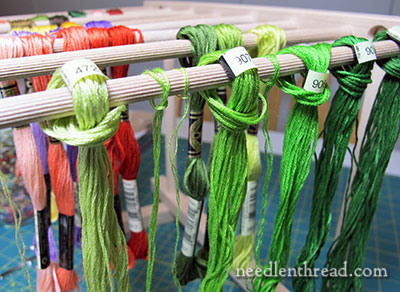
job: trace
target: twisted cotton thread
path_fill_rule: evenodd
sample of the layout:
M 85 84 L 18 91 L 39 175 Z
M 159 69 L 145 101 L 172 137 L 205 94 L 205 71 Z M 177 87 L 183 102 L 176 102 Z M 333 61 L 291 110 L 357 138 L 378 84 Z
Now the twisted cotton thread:
M 204 104 L 205 103 L 198 92 L 190 94 L 190 102 L 189 109 L 190 113 L 197 117 L 197 121 L 193 125 L 189 127 L 188 148 L 189 146 L 188 154 L 183 182 L 183 192 L 195 200 L 201 202 L 207 196 L 209 189 L 209 180 L 207 172 L 207 168 L 201 156 L 201 147 L 202 143 L 201 138 L 202 119 Z M 177 35 L 177 39 L 187 39 L 191 40 L 192 54 L 191 58 L 180 59 L 181 66 L 188 67 L 197 65 L 201 57 L 205 54 L 215 50 L 217 46 L 217 37 L 212 27 L 207 25 L 198 25 L 196 26 L 187 26 L 180 29 Z M 185 256 L 181 251 L 174 262 L 175 266 L 174 277 L 176 277 L 179 283 L 179 290 L 181 285 L 185 285 L 189 282 L 197 278 L 199 273 L 194 264 L 194 256 L 190 257 Z M 195 155 L 189 153 L 193 151 Z
M 299 193 L 309 172 L 313 152 L 315 151 L 316 141 L 318 137 L 318 111 L 316 106 L 326 101 L 330 95 L 330 90 L 327 85 L 321 93 L 310 92 L 296 86 L 296 83 L 293 75 L 279 78 L 277 84 L 284 91 L 292 96 L 297 101 L 289 116 L 285 132 L 281 169 L 281 197 L 277 215 L 276 216 L 273 236 L 269 252 L 269 260 L 277 266 L 278 270 L 286 265 L 289 259 L 292 225 L 294 212 Z M 293 54 L 301 58 L 306 65 L 308 69 L 319 72 L 326 72 L 329 66 L 331 45 L 322 43 L 312 46 L 295 46 L 281 50 L 278 54 Z M 255 279 L 253 283 L 253 291 L 274 291 L 280 280 L 280 276 L 268 278 L 260 277 Z M 268 265 L 263 268 L 270 268 Z
M 244 131 L 250 124 L 256 124 L 264 117 L 266 110 L 266 102 L 264 97 L 259 94 L 259 80 L 257 69 L 251 69 L 237 76 L 232 85 L 232 95 L 226 107 L 222 102 L 214 90 L 209 90 L 201 93 L 211 110 L 221 126 L 216 138 L 210 174 L 209 221 L 209 227 L 210 249 L 207 273 L 200 287 L 200 291 L 220 291 L 229 273 L 231 267 L 234 238 L 239 214 L 245 195 L 245 188 L 247 184 L 247 159 L 246 140 Z M 204 55 L 199 64 L 204 65 L 218 62 L 219 58 L 225 51 L 221 51 Z M 258 115 L 258 100 L 258 96 L 263 103 L 261 115 Z M 222 172 L 227 176 L 221 176 Z
M 318 158 L 315 163 L 315 176 L 313 196 L 309 225 L 309 229 L 306 241 L 304 246 L 298 255 L 296 261 L 296 268 L 305 265 L 313 270 L 316 261 L 329 235 L 331 218 L 331 208 L 333 199 L 338 185 L 339 175 L 345 156 L 355 122 L 357 118 L 360 106 L 361 98 L 368 84 L 372 82 L 371 77 L 371 72 L 374 62 L 367 62 L 365 63 L 345 66 L 332 69 L 331 72 L 337 79 L 340 86 L 333 97 L 328 115 L 321 134 L 323 137 L 323 146 Z M 292 281 L 294 290 L 299 292 L 315 290 L 315 278 L 305 277 L 294 277 Z M 334 42 L 333 47 L 340 46 L 352 46 L 357 43 L 367 41 L 366 39 L 353 36 L 346 36 Z
M 262 25 L 245 33 L 253 33 L 257 35 L 257 49 L 249 52 L 253 57 L 257 56 L 259 57 L 271 54 L 275 54 L 285 46 L 286 42 L 286 36 L 284 30 L 278 27 L 270 25 Z M 261 267 L 259 256 L 262 243 L 264 224 L 265 210 L 267 202 L 268 186 L 270 176 L 272 172 L 272 165 L 273 161 L 272 154 L 272 145 L 270 142 L 267 125 L 268 125 L 268 110 L 263 122 L 264 124 L 262 130 L 266 138 L 266 142 L 264 148 L 265 158 L 267 165 L 267 171 L 264 184 L 260 226 L 256 248 L 256 264 Z M 249 267 L 254 257 L 255 233 L 248 235 L 238 235 L 235 240 L 233 269 Z M 248 181 L 256 181 L 261 171 L 261 163 L 259 151 L 258 139 L 257 135 L 246 135 L 249 160 L 248 177 Z M 267 82 L 260 82 L 260 93 L 267 97 L 270 90 L 275 83 L 279 74 L 279 63 L 274 55 L 268 58 L 273 63 L 275 71 L 274 76 Z M 271 149 L 271 159 L 267 156 L 268 148 Z
M 82 236 L 83 258 L 87 286 L 89 291 L 115 291 L 114 283 L 116 279 L 118 291 L 128 291 L 129 287 L 128 272 L 128 257 L 124 234 L 118 226 L 118 222 L 113 207 L 113 178 L 106 179 L 108 172 L 112 173 L 111 163 L 104 145 L 106 141 L 114 135 L 118 127 L 120 115 L 126 106 L 120 106 L 109 112 L 108 94 L 105 82 L 107 78 L 103 76 L 94 75 L 83 78 L 77 82 L 72 89 L 73 102 L 76 116 L 62 118 L 41 123 L 41 126 L 45 133 L 65 143 L 80 146 L 78 157 L 78 173 L 80 190 L 79 194 L 82 216 Z M 65 84 L 58 69 L 54 74 L 47 89 L 64 88 Z M 111 271 L 111 263 L 115 271 Z
M 377 206 L 384 175 L 390 159 L 391 154 L 399 137 L 400 127 L 400 56 L 380 60 L 376 62 L 386 73 L 382 81 L 372 108 L 361 145 L 357 168 L 353 181 L 346 191 L 345 213 L 340 234 L 329 249 L 327 262 L 324 267 L 331 268 L 341 268 L 345 260 L 347 264 L 347 271 L 353 275 L 355 269 L 363 267 L 366 245 L 370 228 Z M 362 278 L 350 277 L 339 279 L 329 277 L 323 279 L 321 291 L 363 291 Z M 388 39 L 387 32 L 383 31 L 375 36 L 374 41 L 378 41 Z

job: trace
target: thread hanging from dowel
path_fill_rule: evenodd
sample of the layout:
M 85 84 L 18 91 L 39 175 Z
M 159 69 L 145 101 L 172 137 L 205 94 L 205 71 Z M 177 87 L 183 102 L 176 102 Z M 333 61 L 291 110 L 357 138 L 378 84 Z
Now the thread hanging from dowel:
M 322 92 L 318 93 L 306 90 L 296 86 L 294 75 L 278 78 L 277 84 L 285 92 L 290 94 L 296 101 L 296 102 L 289 116 L 286 128 L 285 133 L 281 166 L 281 197 L 277 215 L 275 219 L 274 231 L 269 252 L 269 262 L 263 269 L 273 268 L 268 264 L 271 263 L 278 269 L 285 267 L 288 262 L 289 258 L 291 239 L 291 234 L 294 212 L 299 193 L 309 172 L 313 153 L 315 149 L 318 136 L 318 110 L 316 106 L 328 100 L 330 93 L 329 86 L 325 86 Z M 294 46 L 281 50 L 278 54 L 293 54 L 301 58 L 309 70 L 326 73 L 330 62 L 330 53 L 331 45 L 322 43 L 311 46 Z M 254 278 L 252 291 L 274 291 L 280 280 L 280 276 L 267 278 L 263 276 Z
M 25 186 L 31 198 L 35 212 L 34 216 L 35 220 L 36 238 L 38 250 L 37 256 L 38 260 L 37 277 L 37 283 L 36 287 L 39 292 L 50 292 L 53 288 L 53 270 L 55 267 L 50 262 L 47 222 L 45 213 L 46 201 L 46 187 L 44 179 L 40 160 L 34 138 L 29 125 L 19 128 L 13 129 L 13 134 L 17 157 L 24 181 Z M 20 39 L 15 37 L 0 37 L 0 59 L 22 57 L 23 55 L 23 45 Z M 16 81 L 0 82 L 0 88 L 3 98 L 19 95 L 19 90 Z
M 89 291 L 115 291 L 115 280 L 119 291 L 125 291 L 129 290 L 128 269 L 128 256 L 124 235 L 119 226 L 113 207 L 113 175 L 107 180 L 107 174 L 112 172 L 111 163 L 103 143 L 114 135 L 118 127 L 120 115 L 125 106 L 120 106 L 109 112 L 107 87 L 105 82 L 107 77 L 102 74 L 95 64 L 85 59 L 85 64 L 93 69 L 92 75 L 80 76 L 76 83 L 69 85 L 69 89 L 72 93 L 75 111 L 75 116 L 42 122 L 41 126 L 45 133 L 67 144 L 79 146 L 78 161 L 79 193 L 82 218 L 82 249 L 86 283 Z M 75 71 L 81 65 L 73 62 L 63 66 L 72 66 L 66 68 L 62 76 L 59 68 L 54 74 L 47 90 L 64 87 L 66 82 L 75 76 L 67 69 Z M 111 263 L 113 267 L 111 271 Z
M 385 172 L 390 160 L 391 154 L 399 137 L 400 131 L 400 56 L 376 61 L 378 65 L 386 72 L 381 83 L 372 108 L 369 117 L 361 145 L 359 157 L 356 162 L 356 168 L 354 178 L 348 184 L 345 197 L 345 211 L 339 236 L 335 240 L 329 250 L 325 267 L 329 269 L 342 268 L 344 263 L 348 263 L 346 269 L 353 276 L 341 279 L 336 279 L 332 277 L 323 278 L 321 291 L 363 291 L 362 278 L 354 277 L 354 270 L 363 268 L 366 246 L 371 225 L 377 206 Z M 375 41 L 388 39 L 387 31 L 381 31 L 374 37 Z
M 323 143 L 321 152 L 315 162 L 315 177 L 312 204 L 309 225 L 309 229 L 305 244 L 299 253 L 296 260 L 296 267 L 306 266 L 311 269 L 315 268 L 315 263 L 329 235 L 331 218 L 331 208 L 333 199 L 335 195 L 339 179 L 339 176 L 354 126 L 358 116 L 362 96 L 368 84 L 372 82 L 371 77 L 371 71 L 374 64 L 372 61 L 358 64 L 335 68 L 331 69 L 332 75 L 336 77 L 340 86 L 332 99 L 330 108 L 321 135 L 323 138 Z M 298 292 L 309 291 L 315 288 L 315 279 L 307 277 L 294 277 L 292 280 L 294 290 Z M 367 41 L 366 39 L 353 36 L 346 36 L 334 42 L 332 46 L 352 46 L 358 43 Z

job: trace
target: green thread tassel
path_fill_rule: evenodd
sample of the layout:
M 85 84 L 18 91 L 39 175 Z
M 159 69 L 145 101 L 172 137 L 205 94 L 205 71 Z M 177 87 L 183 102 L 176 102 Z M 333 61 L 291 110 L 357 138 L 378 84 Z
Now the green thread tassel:
M 120 115 L 126 106 L 120 106 L 109 112 L 108 94 L 106 84 L 107 76 L 91 75 L 81 79 L 71 88 L 75 112 L 75 116 L 68 117 L 47 121 L 40 124 L 46 134 L 71 145 L 79 146 L 78 165 L 79 189 L 79 199 L 82 216 L 82 248 L 86 282 L 89 291 L 115 291 L 114 282 L 116 280 L 118 291 L 129 291 L 127 247 L 125 237 L 119 226 L 113 206 L 113 180 L 112 176 L 108 179 L 108 173 L 112 173 L 111 163 L 103 143 L 113 136 L 118 128 Z M 47 90 L 66 87 L 59 68 L 54 74 L 48 86 Z
M 297 257 L 296 267 L 300 267 L 306 264 L 308 268 L 314 269 L 316 260 L 329 235 L 331 218 L 331 209 L 332 203 L 338 184 L 339 176 L 356 119 L 357 119 L 360 106 L 361 98 L 368 84 L 372 82 L 371 77 L 371 72 L 374 62 L 367 62 L 365 63 L 345 66 L 332 69 L 331 72 L 337 79 L 340 85 L 332 100 L 330 109 L 322 132 L 323 140 L 323 146 L 318 158 L 316 160 L 314 188 L 308 235 L 304 246 Z M 309 291 L 315 288 L 315 278 L 305 277 L 294 277 L 292 281 L 294 290 L 298 292 Z M 346 36 L 336 41 L 332 46 L 352 46 L 357 43 L 366 41 L 366 39 L 353 36 Z
M 340 234 L 331 247 L 328 253 L 328 257 L 325 267 L 329 268 L 341 268 L 346 260 L 348 273 L 354 274 L 354 270 L 363 267 L 366 245 L 370 228 L 377 206 L 380 195 L 380 191 L 386 169 L 390 160 L 391 154 L 399 137 L 400 131 L 400 56 L 377 61 L 377 63 L 386 73 L 382 81 L 370 114 L 360 149 L 360 153 L 356 172 L 350 187 L 347 188 L 345 206 L 347 211 L 344 215 Z M 321 291 L 363 291 L 362 277 L 332 278 L 323 278 Z M 375 36 L 374 41 L 378 41 L 388 39 L 386 31 L 382 31 Z
M 279 78 L 277 84 L 285 92 L 290 94 L 296 101 L 296 102 L 289 116 L 285 132 L 281 169 L 281 197 L 277 215 L 276 215 L 273 235 L 269 253 L 269 262 L 277 266 L 278 270 L 286 266 L 289 258 L 293 217 L 299 193 L 309 172 L 312 158 L 318 136 L 318 111 L 316 106 L 328 100 L 331 91 L 327 85 L 321 93 L 310 92 L 296 86 L 296 83 L 293 75 Z M 309 70 L 326 73 L 329 65 L 331 45 L 322 43 L 311 46 L 294 46 L 281 50 L 278 54 L 293 54 L 301 58 Z M 268 278 L 262 277 L 253 279 L 253 291 L 274 291 L 280 280 L 280 276 Z M 263 268 L 270 268 L 269 264 Z

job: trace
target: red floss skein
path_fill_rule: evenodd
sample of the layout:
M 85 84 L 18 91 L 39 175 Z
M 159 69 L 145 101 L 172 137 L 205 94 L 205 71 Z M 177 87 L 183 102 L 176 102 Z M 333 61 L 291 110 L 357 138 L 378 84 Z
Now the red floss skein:
M 49 137 L 50 140 L 48 156 L 50 177 L 54 192 L 59 213 L 59 267 L 57 271 L 57 277 L 61 292 L 73 291 L 76 289 L 80 290 L 79 283 L 79 278 L 73 268 L 74 242 L 74 193 L 73 184 L 66 152 L 61 142 L 53 138 Z
M 122 15 L 123 13 L 123 11 L 122 10 L 118 8 L 113 8 L 115 9 L 108 9 L 106 12 L 110 15 Z
M 116 141 L 115 136 L 106 142 L 105 145 L 111 161 L 113 171 L 114 189 L 114 209 L 116 213 L 119 225 L 122 231 L 125 233 L 122 218 L 121 212 L 121 208 L 119 196 L 119 181 L 118 164 L 118 160 L 122 160 L 125 155 L 121 145 Z M 128 249 L 129 269 L 133 268 L 135 259 L 134 254 L 128 245 Z
M 32 132 L 30 126 L 26 126 L 19 128 L 13 129 L 14 144 L 20 169 L 24 180 L 25 186 L 31 198 L 35 212 L 35 219 L 36 239 L 38 248 L 37 259 L 38 257 L 37 280 L 37 290 L 40 292 L 50 292 L 53 288 L 53 267 L 50 263 L 50 258 L 46 215 L 44 211 L 46 206 L 46 187 L 42 171 L 41 163 Z M 23 57 L 23 45 L 20 39 L 16 37 L 0 37 L 0 59 Z M 12 96 L 19 95 L 19 90 L 16 81 L 8 81 L 6 82 L 0 82 L 0 89 L 1 95 L 5 98 Z
M 129 121 L 129 116 L 128 111 L 121 115 L 121 122 L 118 130 L 116 134 L 117 139 L 121 144 L 125 152 L 125 157 L 120 163 L 120 167 L 119 171 L 123 177 L 124 193 L 129 216 L 130 238 L 128 242 L 128 246 L 133 252 L 137 259 L 148 259 L 148 237 L 146 232 L 143 227 L 143 222 L 140 210 L 140 204 L 137 189 L 136 179 L 140 163 L 140 151 L 139 146 L 135 138 L 133 130 Z M 136 43 L 135 31 L 139 33 L 140 37 L 138 43 L 143 42 L 143 36 L 139 30 L 133 30 L 123 26 L 117 26 L 109 29 L 112 46 L 125 45 Z M 126 77 L 130 65 L 123 65 L 121 66 L 112 67 L 112 78 L 118 78 Z

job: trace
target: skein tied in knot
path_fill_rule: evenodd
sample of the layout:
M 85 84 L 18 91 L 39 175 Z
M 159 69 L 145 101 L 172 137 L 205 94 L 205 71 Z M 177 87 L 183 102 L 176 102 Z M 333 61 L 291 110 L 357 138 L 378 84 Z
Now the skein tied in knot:
M 200 291 L 220 291 L 229 273 L 232 261 L 234 240 L 239 214 L 245 197 L 247 184 L 247 157 L 246 138 L 244 130 L 250 125 L 259 123 L 263 118 L 266 112 L 266 102 L 264 97 L 259 94 L 259 76 L 256 68 L 247 71 L 236 77 L 232 84 L 232 95 L 226 107 L 217 94 L 215 89 L 201 92 L 201 96 L 205 99 L 210 109 L 221 126 L 216 138 L 210 174 L 209 220 L 208 231 L 210 242 L 210 247 L 207 273 L 200 287 Z M 224 50 L 204 55 L 198 66 L 217 63 Z M 263 104 L 261 114 L 259 115 L 258 98 L 260 98 Z
M 88 291 L 115 291 L 114 283 L 116 279 L 118 291 L 129 291 L 127 248 L 124 235 L 118 224 L 117 218 L 113 208 L 113 194 L 114 184 L 112 176 L 107 180 L 108 173 L 112 173 L 112 167 L 104 143 L 114 135 L 118 128 L 121 111 L 125 110 L 125 106 L 119 106 L 109 112 L 108 94 L 106 84 L 107 77 L 103 75 L 91 75 L 82 78 L 69 88 L 72 93 L 75 112 L 75 116 L 68 117 L 42 122 L 41 126 L 45 133 L 67 144 L 79 146 L 78 162 L 79 198 L 82 216 L 82 244 L 83 260 Z M 48 86 L 49 90 L 67 86 L 59 69 L 54 74 Z
M 323 247 L 326 242 L 330 231 L 331 213 L 331 208 L 339 180 L 339 176 L 354 126 L 356 120 L 358 116 L 362 96 L 368 84 L 372 82 L 371 77 L 371 72 L 374 62 L 365 62 L 365 63 L 343 66 L 331 69 L 332 76 L 335 76 L 340 86 L 332 99 L 330 109 L 328 114 L 321 134 L 323 137 L 323 145 L 320 153 L 315 162 L 315 177 L 312 204 L 307 238 L 303 248 L 299 253 L 296 260 L 296 267 L 305 266 L 313 269 Z M 300 292 L 315 290 L 315 280 L 311 277 L 294 277 L 292 280 L 294 291 Z M 347 46 L 351 47 L 355 44 L 367 41 L 366 39 L 353 36 L 346 36 L 334 42 L 333 47 L 340 46 Z
M 317 105 L 321 104 L 329 99 L 330 95 L 330 89 L 326 85 L 321 93 L 312 92 L 296 86 L 294 75 L 278 78 L 277 84 L 283 91 L 291 95 L 296 101 L 296 102 L 289 116 L 285 132 L 281 168 L 281 194 L 279 207 L 275 220 L 274 230 L 269 252 L 269 261 L 275 264 L 278 270 L 286 266 L 289 259 L 293 218 L 297 200 L 301 189 L 309 173 L 312 157 L 315 150 L 318 133 L 318 110 Z M 322 43 L 311 46 L 294 46 L 281 50 L 278 54 L 293 54 L 302 59 L 308 69 L 318 72 L 327 72 L 330 60 L 330 53 L 331 45 Z M 252 291 L 274 291 L 280 280 L 280 276 L 276 277 L 255 277 Z M 267 265 L 264 269 L 272 268 Z

